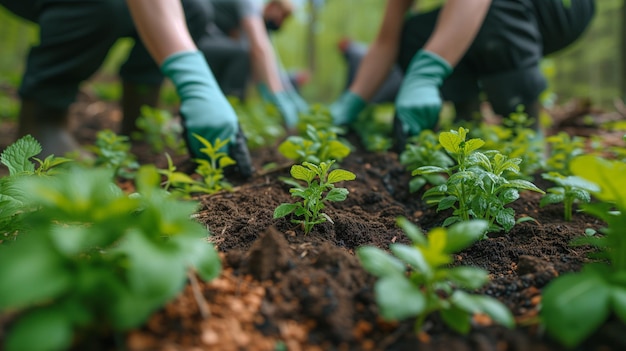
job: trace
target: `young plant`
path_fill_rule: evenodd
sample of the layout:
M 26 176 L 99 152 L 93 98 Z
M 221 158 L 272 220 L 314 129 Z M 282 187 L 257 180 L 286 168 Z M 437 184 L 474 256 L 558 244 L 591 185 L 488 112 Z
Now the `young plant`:
M 197 134 L 192 134 L 205 146 L 199 150 L 207 157 L 195 159 L 198 164 L 196 171 L 203 178 L 203 183 L 200 187 L 195 187 L 191 190 L 209 193 L 214 193 L 223 190 L 228 190 L 232 189 L 231 184 L 226 181 L 224 177 L 224 172 L 225 168 L 236 164 L 236 161 L 229 156 L 226 152 L 222 151 L 228 144 L 229 140 L 216 139 L 215 144 L 211 144 L 208 140 Z
M 578 136 L 570 137 L 570 135 L 565 132 L 559 132 L 558 134 L 550 136 L 545 139 L 549 146 L 549 154 L 546 161 L 545 169 L 548 171 L 554 171 L 566 176 L 571 175 L 569 164 L 574 158 L 584 153 L 585 139 Z
M 453 160 L 447 155 L 438 141 L 437 136 L 432 130 L 424 130 L 416 137 L 407 143 L 405 151 L 400 154 L 400 162 L 408 170 L 412 172 L 422 166 L 434 166 L 444 168 L 450 167 L 454 164 Z M 440 185 L 446 182 L 446 177 L 440 174 L 425 174 L 421 175 L 417 174 L 411 180 L 409 184 L 411 193 L 420 190 L 425 184 Z
M 455 224 L 449 228 L 437 228 L 430 231 L 427 236 L 405 218 L 401 217 L 397 222 L 411 240 L 412 246 L 396 243 L 390 245 L 391 254 L 373 246 L 365 246 L 357 249 L 357 255 L 366 271 L 379 278 L 374 287 L 377 305 L 383 318 L 391 320 L 400 320 L 416 316 L 415 329 L 417 333 L 421 332 L 426 318 L 433 313 L 438 313 L 448 326 L 459 333 L 466 334 L 470 331 L 472 316 L 476 314 L 487 314 L 492 320 L 509 328 L 514 327 L 514 320 L 510 311 L 499 301 L 489 296 L 471 294 L 461 289 L 475 290 L 483 287 L 488 281 L 488 272 L 479 268 L 464 266 L 450 267 L 454 254 L 466 248 L 479 239 L 487 229 L 488 223 L 482 220 L 474 220 Z
M 33 209 L 26 206 L 24 199 L 26 195 L 24 191 L 19 185 L 19 180 L 24 177 L 33 176 L 47 176 L 56 174 L 59 167 L 57 167 L 72 161 L 70 159 L 49 155 L 43 161 L 33 156 L 37 155 L 42 151 L 41 144 L 30 135 L 26 135 L 7 147 L 0 155 L 0 162 L 8 168 L 9 172 L 9 176 L 0 178 L 0 244 L 6 240 L 14 240 L 19 232 L 24 228 L 22 220 L 23 215 Z M 37 167 L 31 160 L 36 160 Z
M 160 179 L 154 167 L 141 167 L 136 176 L 138 194 L 128 197 L 112 182 L 113 175 L 110 169 L 84 169 L 76 167 L 69 172 L 49 177 L 24 177 L 19 184 L 26 194 L 25 203 L 38 209 L 27 214 L 23 220 L 31 225 L 12 245 L 0 246 L 0 311 L 10 312 L 11 318 L 4 340 L 5 350 L 70 350 L 74 341 L 137 327 L 151 314 L 177 295 L 185 285 L 189 274 L 196 271 L 205 281 L 214 278 L 220 272 L 220 260 L 214 248 L 207 240 L 208 233 L 204 227 L 190 218 L 198 204 L 178 201 L 158 187 Z
M 130 152 L 131 146 L 128 136 L 118 135 L 109 129 L 98 131 L 95 145 L 90 146 L 90 150 L 97 156 L 93 165 L 113 169 L 114 175 L 126 178 L 132 178 L 139 166 L 134 155 Z
M 136 120 L 136 125 L 139 131 L 133 133 L 132 138 L 136 140 L 143 140 L 150 146 L 152 151 L 156 153 L 161 153 L 167 148 L 181 154 L 185 153 L 185 146 L 183 141 L 179 137 L 182 132 L 182 128 L 180 124 L 175 122 L 175 120 L 171 113 L 165 110 L 150 107 L 145 105 L 141 107 L 141 116 Z
M 547 193 L 540 199 L 540 207 L 543 207 L 549 204 L 563 203 L 564 207 L 564 219 L 571 222 L 573 209 L 573 204 L 578 201 L 585 203 L 589 203 L 591 199 L 590 191 L 594 191 L 598 188 L 595 185 L 581 178 L 574 176 L 564 176 L 556 172 L 551 172 L 547 173 L 543 173 L 542 177 L 547 180 L 551 181 L 557 185 L 547 189 Z
M 293 179 L 285 179 L 284 182 L 294 187 L 290 191 L 293 197 L 300 198 L 303 200 L 295 203 L 283 203 L 276 208 L 273 216 L 275 219 L 284 217 L 292 213 L 299 217 L 305 217 L 302 219 L 294 219 L 290 222 L 300 224 L 303 226 L 305 233 L 309 233 L 314 225 L 328 221 L 332 223 L 332 219 L 326 214 L 321 212 L 325 207 L 327 201 L 339 202 L 337 201 L 344 201 L 347 197 L 349 191 L 345 188 L 338 188 L 334 186 L 336 182 L 353 180 L 356 178 L 355 174 L 346 170 L 339 169 L 329 170 L 335 161 L 323 162 L 318 165 L 309 162 L 305 162 L 301 165 L 295 165 L 291 167 L 290 173 Z M 304 186 L 298 182 L 298 180 L 306 182 Z
M 170 191 L 174 194 L 183 198 L 190 198 L 196 187 L 200 186 L 199 182 L 198 182 L 184 172 L 178 172 L 170 156 L 166 153 L 165 155 L 168 163 L 167 169 L 159 169 L 157 172 L 165 178 L 161 185 L 166 191 Z
M 466 140 L 467 130 L 461 127 L 457 131 L 443 132 L 439 134 L 439 142 L 452 158 L 456 161 L 456 165 L 450 167 L 424 166 L 413 171 L 412 175 L 446 174 L 448 177 L 445 183 L 427 190 L 422 197 L 430 204 L 437 204 L 437 211 L 453 209 L 453 214 L 444 221 L 443 226 L 448 226 L 454 223 L 471 219 L 486 219 L 489 224 L 488 232 L 496 232 L 504 229 L 507 233 L 516 223 L 514 210 L 506 205 L 518 199 L 520 190 L 529 190 L 545 193 L 530 182 L 522 179 L 514 179 L 521 176 L 519 167 L 520 159 L 511 159 L 495 150 L 491 150 L 483 152 L 477 151 L 485 143 L 479 139 L 472 139 Z
M 612 315 L 626 324 L 626 188 L 623 184 L 623 177 L 626 172 L 626 163 L 606 160 L 596 156 L 584 155 L 573 159 L 570 165 L 573 174 L 597 185 L 592 193 L 600 202 L 587 204 L 583 204 L 583 209 L 604 221 L 608 226 L 600 231 L 605 235 L 586 238 L 589 243 L 599 248 L 603 260 L 585 264 L 580 272 L 563 274 L 554 280 L 544 289 L 540 314 L 541 320 L 549 334 L 566 346 L 572 348 L 585 340 Z
M 306 128 L 306 132 L 305 136 L 291 136 L 279 145 L 278 151 L 287 158 L 299 163 L 308 162 L 316 164 L 333 160 L 339 162 L 349 155 L 351 149 L 341 142 L 333 130 L 320 130 L 309 124 Z

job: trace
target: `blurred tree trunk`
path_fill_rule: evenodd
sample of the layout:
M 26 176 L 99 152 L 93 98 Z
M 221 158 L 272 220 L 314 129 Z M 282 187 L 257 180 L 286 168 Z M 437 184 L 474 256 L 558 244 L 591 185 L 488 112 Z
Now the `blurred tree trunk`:
M 309 72 L 312 74 L 316 71 L 316 31 L 318 19 L 318 8 L 316 0 L 308 0 L 309 14 L 309 20 L 307 34 L 307 61 Z

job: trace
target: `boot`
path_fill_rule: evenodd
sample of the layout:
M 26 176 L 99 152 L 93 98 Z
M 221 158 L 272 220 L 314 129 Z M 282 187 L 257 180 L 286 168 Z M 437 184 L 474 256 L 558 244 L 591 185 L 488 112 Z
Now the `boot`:
M 121 104 L 122 112 L 122 121 L 119 134 L 128 136 L 132 136 L 132 133 L 138 131 L 136 123 L 137 118 L 141 116 L 141 107 L 145 105 L 152 107 L 156 107 L 158 102 L 161 84 L 142 84 L 123 82 L 123 92 Z
M 44 158 L 52 154 L 56 156 L 63 156 L 67 153 L 72 152 L 76 152 L 83 153 L 78 143 L 69 130 L 67 109 L 45 107 L 33 100 L 23 100 L 19 116 L 18 139 L 28 134 L 32 135 L 42 145 L 42 151 L 39 157 Z

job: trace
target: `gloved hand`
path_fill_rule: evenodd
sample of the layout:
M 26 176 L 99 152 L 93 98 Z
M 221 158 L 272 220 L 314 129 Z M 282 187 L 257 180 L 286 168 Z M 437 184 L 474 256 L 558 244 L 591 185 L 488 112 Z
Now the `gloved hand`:
M 332 103 L 329 108 L 333 121 L 334 125 L 347 125 L 353 122 L 357 118 L 359 114 L 366 106 L 366 102 L 358 95 L 348 90 L 341 95 L 339 99 Z
M 198 51 L 186 51 L 175 53 L 165 59 L 161 67 L 162 72 L 172 81 L 176 88 L 181 101 L 180 113 L 183 120 L 184 136 L 187 146 L 192 157 L 206 158 L 199 150 L 204 146 L 192 134 L 198 134 L 214 145 L 217 138 L 224 140 L 230 140 L 227 150 L 221 150 L 229 153 L 238 164 L 242 175 L 252 174 L 251 163 L 249 159 L 249 153 L 246 153 L 248 158 L 232 155 L 231 151 L 238 150 L 243 147 L 247 149 L 246 145 L 238 145 L 237 135 L 239 131 L 238 121 L 234 110 L 220 89 L 202 53 Z
M 409 65 L 398 94 L 396 98 L 396 113 L 402 125 L 402 130 L 406 135 L 411 136 L 419 134 L 422 130 L 434 128 L 437 124 L 442 104 L 442 100 L 440 96 L 439 88 L 442 84 L 444 79 L 452 72 L 452 67 L 442 58 L 436 54 L 425 50 L 421 50 L 416 53 Z
M 310 109 L 309 105 L 298 93 L 295 89 L 287 89 L 287 94 L 289 98 L 297 110 L 298 114 L 307 113 L 308 113 Z
M 276 106 L 284 121 L 287 128 L 291 128 L 295 127 L 299 119 L 298 115 L 299 111 L 298 107 L 294 103 L 288 91 L 286 90 L 274 93 L 264 84 L 260 83 L 257 87 L 262 99 Z

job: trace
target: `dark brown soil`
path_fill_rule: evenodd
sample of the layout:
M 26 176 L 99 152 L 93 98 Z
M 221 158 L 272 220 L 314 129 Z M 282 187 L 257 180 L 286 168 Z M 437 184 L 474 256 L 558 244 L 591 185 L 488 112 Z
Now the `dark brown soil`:
M 412 321 L 390 322 L 379 319 L 373 293 L 374 278 L 363 270 L 354 254 L 355 249 L 363 245 L 373 245 L 386 249 L 392 242 L 406 242 L 407 238 L 395 224 L 397 216 L 405 216 L 426 231 L 441 224 L 447 215 L 426 207 L 418 194 L 408 193 L 409 173 L 399 164 L 396 153 L 367 153 L 357 140 L 351 139 L 356 148 L 340 167 L 356 173 L 356 180 L 342 184 L 351 191 L 346 201 L 329 205 L 325 212 L 334 220 L 317 226 L 307 235 L 287 218 L 273 220 L 273 211 L 279 204 L 292 201 L 288 186 L 279 179 L 288 175 L 288 167 L 258 173 L 246 183 L 235 181 L 236 190 L 197 198 L 202 205 L 196 216 L 213 234 L 212 240 L 222 254 L 224 269 L 220 277 L 208 283 L 192 280 L 180 296 L 155 314 L 142 328 L 132 331 L 126 338 L 126 348 L 133 350 L 411 350 L 473 350 L 488 351 L 564 350 L 550 339 L 537 324 L 542 288 L 561 273 L 579 270 L 591 248 L 569 246 L 571 240 L 582 235 L 586 228 L 599 229 L 603 224 L 588 215 L 577 212 L 571 222 L 565 222 L 560 205 L 539 208 L 539 194 L 526 192 L 513 205 L 517 216 L 532 216 L 535 220 L 516 225 L 512 230 L 481 241 L 455 256 L 455 263 L 480 267 L 490 271 L 491 282 L 479 292 L 496 297 L 510 308 L 519 326 L 511 330 L 492 324 L 489 319 L 476 317 L 469 335 L 458 335 L 446 327 L 436 315 L 428 317 L 425 333 L 415 334 Z M 93 131 L 109 125 L 114 129 L 120 117 L 116 105 L 97 102 L 85 97 L 75 107 L 79 138 L 84 142 L 93 142 Z M 625 326 L 611 319 L 577 351 L 626 350 Z M 275 147 L 252 150 L 257 171 L 269 162 L 286 163 Z M 135 149 L 142 163 L 154 162 L 163 167 L 164 157 L 144 151 L 140 145 Z M 12 133 L 9 125 L 3 131 L 3 147 Z M 576 132 L 574 124 L 567 131 Z M 544 190 L 547 184 L 537 181 Z

